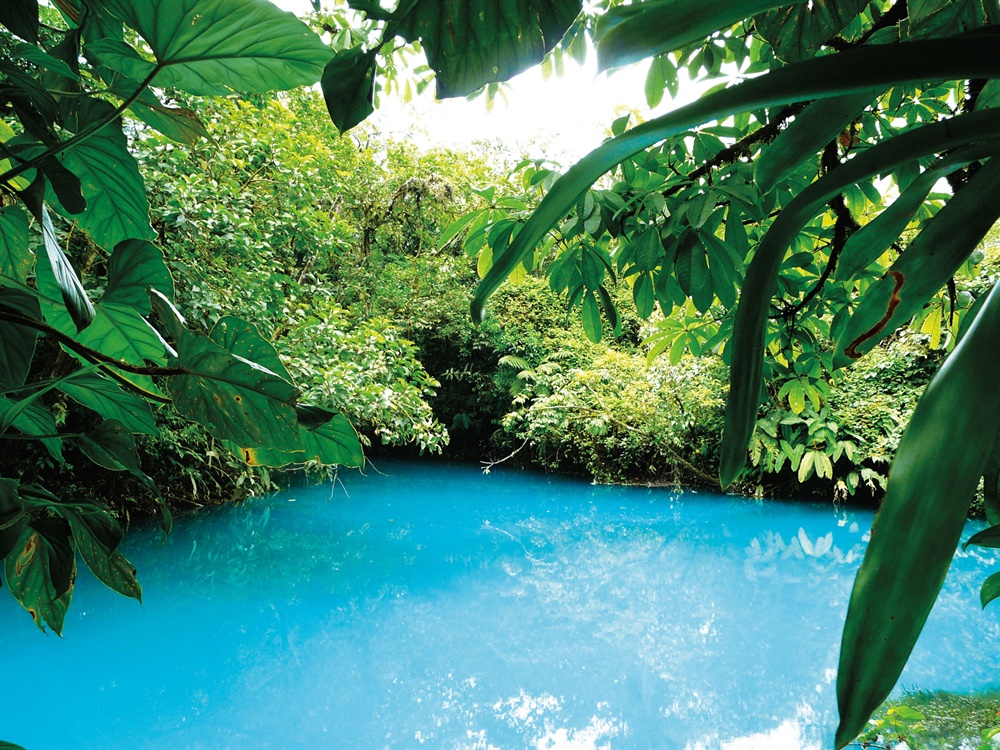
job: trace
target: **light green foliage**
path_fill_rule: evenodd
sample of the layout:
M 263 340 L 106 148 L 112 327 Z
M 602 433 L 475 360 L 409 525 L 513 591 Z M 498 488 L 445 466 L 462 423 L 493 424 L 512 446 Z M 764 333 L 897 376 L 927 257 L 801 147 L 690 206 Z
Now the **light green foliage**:
M 993 690 L 982 693 L 968 695 L 940 692 L 922 692 L 908 693 L 897 699 L 889 699 L 868 722 L 868 728 L 849 746 L 864 748 L 894 748 L 906 746 L 915 750 L 949 750 L 960 747 L 967 747 L 979 750 L 992 750 L 1000 733 L 1000 693 Z

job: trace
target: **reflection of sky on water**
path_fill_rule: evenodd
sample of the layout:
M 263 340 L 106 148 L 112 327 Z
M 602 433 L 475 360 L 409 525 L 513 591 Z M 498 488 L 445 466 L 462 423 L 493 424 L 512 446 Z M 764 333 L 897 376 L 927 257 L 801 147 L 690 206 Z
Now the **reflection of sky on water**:
M 390 464 L 368 478 L 346 477 L 344 488 L 302 491 L 203 513 L 179 525 L 165 545 L 153 534 L 136 534 L 129 549 L 146 589 L 141 609 L 82 576 L 63 640 L 39 635 L 6 595 L 0 596 L 0 660 L 6 680 L 19 680 L 25 689 L 0 693 L 2 737 L 33 747 L 223 747 L 676 748 L 680 750 L 817 747 L 830 741 L 835 722 L 835 670 L 843 615 L 872 517 L 799 504 L 769 503 L 640 489 L 608 488 L 514 472 L 482 476 L 473 469 Z M 1000 616 L 978 606 L 978 584 L 1000 561 L 994 550 L 961 552 L 901 684 L 908 687 L 965 691 L 998 683 L 1000 653 L 983 645 L 1000 643 Z M 53 686 L 69 687 L 58 727 L 44 720 Z

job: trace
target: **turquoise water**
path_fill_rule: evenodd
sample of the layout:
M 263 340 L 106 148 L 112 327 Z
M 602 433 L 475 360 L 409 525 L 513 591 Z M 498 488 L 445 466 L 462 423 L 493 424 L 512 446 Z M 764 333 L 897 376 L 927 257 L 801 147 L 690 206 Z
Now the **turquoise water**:
M 132 531 L 125 550 L 139 569 L 145 604 L 123 599 L 82 571 L 62 639 L 40 633 L 5 591 L 0 593 L 0 738 L 29 747 L 157 748 L 288 747 L 568 748 L 793 749 L 828 746 L 835 724 L 835 670 L 846 601 L 866 541 L 872 515 L 821 507 L 632 488 L 595 487 L 579 481 L 511 471 L 482 475 L 475 467 L 382 463 L 366 477 L 346 475 L 334 487 L 303 489 L 233 507 L 208 509 L 181 520 L 165 544 L 153 529 Z M 970 691 L 1000 683 L 1000 608 L 980 611 L 977 587 L 1000 563 L 996 550 L 961 552 L 900 683 L 907 688 Z

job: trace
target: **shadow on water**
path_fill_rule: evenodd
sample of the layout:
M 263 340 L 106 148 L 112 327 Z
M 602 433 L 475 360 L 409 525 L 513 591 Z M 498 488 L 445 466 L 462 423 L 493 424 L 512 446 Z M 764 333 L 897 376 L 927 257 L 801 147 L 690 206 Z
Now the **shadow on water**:
M 166 543 L 152 530 L 131 534 L 126 552 L 139 568 L 146 603 L 140 608 L 82 574 L 63 639 L 41 635 L 8 596 L 0 600 L 3 629 L 0 656 L 5 682 L 22 686 L 0 696 L 0 724 L 7 739 L 32 747 L 512 747 L 807 748 L 829 744 L 835 722 L 835 667 L 847 597 L 866 542 L 872 515 L 824 507 L 632 488 L 598 487 L 576 481 L 511 471 L 484 476 L 472 467 L 386 463 L 383 475 L 345 476 L 342 486 L 296 490 L 233 507 L 207 509 L 180 523 Z M 1000 617 L 978 606 L 978 584 L 1000 561 L 994 550 L 960 553 L 900 685 L 922 689 L 970 691 L 998 684 L 1000 653 L 983 645 L 1000 642 Z M 58 722 L 46 694 L 61 693 Z

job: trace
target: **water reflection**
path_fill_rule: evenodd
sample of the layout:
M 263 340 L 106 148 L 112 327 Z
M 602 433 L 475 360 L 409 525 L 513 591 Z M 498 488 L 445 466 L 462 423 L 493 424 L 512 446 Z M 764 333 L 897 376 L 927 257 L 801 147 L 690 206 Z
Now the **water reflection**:
M 136 747 L 528 747 L 551 748 L 808 748 L 828 745 L 835 723 L 835 671 L 840 632 L 851 584 L 866 543 L 870 516 L 835 514 L 832 509 L 637 489 L 608 488 L 518 473 L 481 476 L 475 470 L 401 465 L 382 468 L 389 475 L 345 479 L 346 491 L 306 490 L 203 513 L 179 525 L 166 544 L 154 533 L 132 537 L 130 553 L 141 571 L 146 600 L 142 609 L 82 577 L 64 640 L 39 636 L 14 605 L 0 597 L 2 669 L 23 682 L 26 690 L 0 693 L 0 723 L 10 739 L 29 746 Z M 1000 655 L 982 644 L 1000 642 L 1000 616 L 978 610 L 978 584 L 1000 559 L 995 550 L 974 549 L 960 554 L 902 682 L 918 688 L 969 690 L 997 683 Z M 60 728 L 43 720 L 50 706 L 36 697 L 69 680 L 75 685 Z

